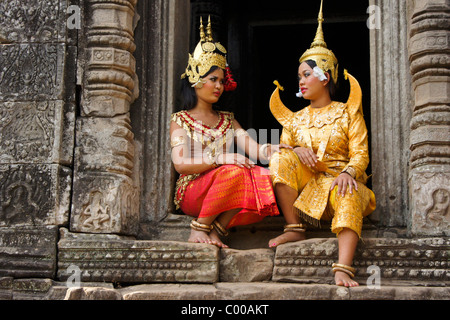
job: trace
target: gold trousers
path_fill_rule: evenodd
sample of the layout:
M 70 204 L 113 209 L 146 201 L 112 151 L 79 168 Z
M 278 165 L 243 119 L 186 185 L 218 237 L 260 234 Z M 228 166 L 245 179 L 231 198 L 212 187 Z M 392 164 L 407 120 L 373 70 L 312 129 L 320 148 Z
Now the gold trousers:
M 365 186 L 362 182 L 358 181 L 358 191 L 354 190 L 351 195 L 348 190 L 343 197 L 337 194 L 337 186 L 330 192 L 331 184 L 337 178 L 327 173 L 321 172 L 314 172 L 301 162 L 293 150 L 283 149 L 282 152 L 273 155 L 270 162 L 270 170 L 273 183 L 274 186 L 279 183 L 286 185 L 297 191 L 299 195 L 297 199 L 294 203 L 294 208 L 298 210 L 300 217 L 307 222 L 318 226 L 321 220 L 332 222 L 331 229 L 337 236 L 344 228 L 348 228 L 354 231 L 361 237 L 363 218 L 373 212 L 376 206 L 375 196 L 372 191 Z

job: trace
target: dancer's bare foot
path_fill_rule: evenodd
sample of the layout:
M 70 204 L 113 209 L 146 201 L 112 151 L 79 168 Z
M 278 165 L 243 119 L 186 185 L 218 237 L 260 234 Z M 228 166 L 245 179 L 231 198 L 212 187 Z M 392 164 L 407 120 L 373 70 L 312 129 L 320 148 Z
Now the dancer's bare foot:
M 224 244 L 221 240 L 217 232 L 213 229 L 210 233 L 209 235 L 212 240 L 216 242 L 219 247 L 224 248 L 229 248 L 228 245 Z
M 359 286 L 359 283 L 351 279 L 351 278 L 347 273 L 339 271 L 336 271 L 335 276 L 335 281 L 336 285 L 340 286 L 351 287 Z
M 304 232 L 300 232 L 288 231 L 273 239 L 269 240 L 269 247 L 272 248 L 276 247 L 279 245 L 289 242 L 294 242 L 303 240 L 307 239 Z
M 215 245 L 219 247 L 221 247 L 221 245 L 217 241 L 213 239 L 205 232 L 192 229 L 191 232 L 188 242 L 195 243 L 203 243 Z

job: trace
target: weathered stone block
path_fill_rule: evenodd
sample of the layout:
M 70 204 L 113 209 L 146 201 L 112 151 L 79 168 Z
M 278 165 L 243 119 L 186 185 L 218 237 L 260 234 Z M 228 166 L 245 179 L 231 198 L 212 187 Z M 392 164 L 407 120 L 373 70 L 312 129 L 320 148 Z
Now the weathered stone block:
M 11 277 L 0 277 L 0 300 L 11 300 L 13 299 L 13 295 L 12 284 L 14 279 Z
M 105 28 L 105 26 L 116 29 L 121 30 L 123 33 L 134 34 L 134 13 L 137 0 L 129 0 L 117 2 L 118 1 L 109 1 L 89 0 L 90 18 L 91 18 L 90 25 L 94 30 Z
M 71 219 L 70 225 L 71 231 L 93 233 L 114 233 L 128 235 L 136 235 L 138 230 L 139 210 L 138 192 L 132 179 L 127 176 L 113 173 L 91 172 L 78 172 L 74 178 Z
M 65 44 L 49 44 L 31 43 L 29 44 L 9 44 L 0 46 L 0 101 L 33 101 L 62 100 L 64 97 L 64 72 L 66 49 Z
M 74 113 L 73 108 L 69 105 L 65 106 L 62 101 L 44 101 L 40 102 L 0 102 L 0 163 L 10 164 L 27 163 L 62 163 L 67 164 L 71 163 L 74 141 Z
M 74 236 L 70 233 L 62 232 L 61 239 L 58 244 L 58 279 L 67 280 L 72 274 L 67 271 L 70 266 L 77 266 L 80 271 L 80 282 L 114 282 L 137 283 L 160 282 L 213 283 L 218 280 L 219 270 L 219 249 L 212 245 L 166 241 L 139 241 L 127 239 L 119 236 L 109 235 L 84 234 Z
M 450 248 L 450 241 L 446 238 L 426 238 L 422 239 L 366 239 L 357 246 L 353 265 L 356 269 L 356 280 L 362 283 L 368 281 L 370 276 L 379 277 L 382 286 L 387 284 L 430 285 L 447 285 L 450 281 L 448 253 Z M 291 281 L 309 283 L 334 283 L 334 278 L 331 267 L 332 263 L 337 262 L 338 252 L 337 239 L 312 239 L 283 245 L 277 247 L 274 265 L 273 281 Z
M 42 164 L 22 164 L 20 165 L 0 165 L 0 181 L 2 182 L 0 186 L 0 227 L 27 226 L 60 225 L 66 225 L 68 222 L 68 218 L 70 206 L 71 183 L 72 179 L 70 169 L 60 165 Z
M 220 282 L 248 282 L 267 281 L 271 280 L 273 268 L 274 251 L 270 249 L 236 250 L 232 249 L 221 249 L 220 270 Z
M 82 118 L 77 121 L 77 134 L 76 149 L 75 153 L 77 172 L 85 172 L 89 171 L 100 172 L 109 172 L 123 174 L 131 177 L 133 167 L 134 149 L 133 135 L 128 115 L 124 115 L 113 118 Z
M 435 105 L 440 104 L 449 106 L 450 102 L 450 77 L 443 73 L 436 72 L 437 74 L 431 77 L 425 77 L 415 82 L 414 86 L 415 88 L 415 108 L 418 109 L 425 106 L 431 105 Z
M 6 228 L 0 228 L 0 277 L 11 277 L 18 278 L 33 277 L 40 278 L 44 277 L 53 278 L 56 272 L 56 250 L 58 234 L 58 228 L 54 226 L 46 227 L 28 227 Z
M 97 287 L 95 288 L 69 288 L 64 299 L 65 300 L 122 300 L 122 296 L 119 292 L 114 289 Z

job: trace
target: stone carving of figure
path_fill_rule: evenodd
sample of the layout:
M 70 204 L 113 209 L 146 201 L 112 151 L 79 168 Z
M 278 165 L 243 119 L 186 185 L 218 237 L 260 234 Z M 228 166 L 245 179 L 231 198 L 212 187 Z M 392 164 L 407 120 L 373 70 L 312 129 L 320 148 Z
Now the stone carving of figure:
M 435 224 L 438 224 L 443 221 L 448 221 L 450 216 L 449 213 L 450 196 L 448 191 L 443 189 L 438 189 L 433 192 L 432 196 L 433 204 L 427 215 L 428 219 Z
M 86 228 L 96 230 L 100 230 L 104 228 L 104 224 L 110 220 L 109 207 L 104 204 L 103 198 L 103 194 L 97 191 L 90 194 L 89 204 L 85 208 L 82 213 L 82 217 L 87 217 L 83 223 L 83 227 Z

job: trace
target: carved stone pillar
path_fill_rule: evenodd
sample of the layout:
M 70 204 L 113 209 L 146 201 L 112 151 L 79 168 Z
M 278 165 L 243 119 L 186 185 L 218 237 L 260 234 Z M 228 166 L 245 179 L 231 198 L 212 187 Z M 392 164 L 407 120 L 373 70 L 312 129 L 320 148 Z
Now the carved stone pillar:
M 450 147 L 449 143 L 450 131 L 450 48 L 449 44 L 450 36 L 450 0 L 415 0 L 411 5 L 411 17 L 409 50 L 415 97 L 414 111 L 411 126 L 410 146 L 411 150 L 410 174 L 409 178 L 411 210 L 410 231 L 415 235 L 450 235 Z
M 395 1 L 371 0 L 370 4 L 375 11 L 370 13 L 374 23 L 370 31 L 371 42 L 371 134 L 372 148 L 371 152 L 372 180 L 373 189 L 377 198 L 377 209 L 369 218 L 378 220 L 380 225 L 392 227 L 406 227 L 406 218 L 408 214 L 408 192 L 409 132 L 412 104 L 411 81 L 407 49 L 408 38 L 407 29 L 406 0 Z
M 79 67 L 79 81 L 82 88 L 81 107 L 81 115 L 77 120 L 73 200 L 70 231 L 96 233 L 112 233 L 132 235 L 137 234 L 138 218 L 138 189 L 133 176 L 134 160 L 134 136 L 131 130 L 129 111 L 131 104 L 137 96 L 137 79 L 135 71 L 134 45 L 135 11 L 137 0 L 84 0 L 83 7 L 85 20 L 80 34 L 79 45 L 81 49 Z

